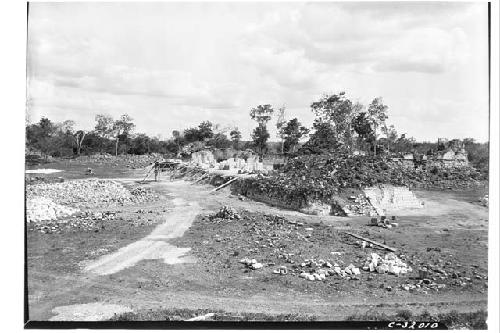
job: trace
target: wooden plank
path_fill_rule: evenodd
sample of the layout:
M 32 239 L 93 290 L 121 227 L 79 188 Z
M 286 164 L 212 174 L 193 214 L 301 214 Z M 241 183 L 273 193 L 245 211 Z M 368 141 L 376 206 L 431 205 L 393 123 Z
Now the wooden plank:
M 348 232 L 344 232 L 347 234 L 354 237 L 365 241 L 381 247 L 388 250 L 392 252 L 396 252 L 398 250 L 380 243 L 364 237 Z
M 204 175 L 200 178 L 193 183 L 195 184 L 199 182 L 204 179 L 206 179 L 209 175 L 210 174 L 206 174 Z
M 154 168 L 154 166 L 152 167 L 151 168 L 147 173 L 141 182 L 142 184 Z
M 233 178 L 227 182 L 221 185 L 213 190 L 211 191 L 213 192 L 217 191 L 225 187 L 233 182 L 238 179 L 239 179 L 239 177 L 235 177 Z

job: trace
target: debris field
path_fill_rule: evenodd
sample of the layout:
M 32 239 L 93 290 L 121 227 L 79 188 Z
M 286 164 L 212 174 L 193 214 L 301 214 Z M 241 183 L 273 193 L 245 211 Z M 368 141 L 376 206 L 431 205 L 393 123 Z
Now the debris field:
M 130 190 L 115 181 L 95 179 L 88 179 L 54 183 L 44 183 L 27 186 L 26 205 L 28 230 L 37 230 L 43 233 L 58 232 L 62 230 L 97 230 L 103 228 L 103 221 L 116 219 L 116 208 L 128 204 L 134 204 L 158 200 L 159 196 L 150 189 L 137 187 Z
M 355 293 L 360 292 L 360 283 L 365 287 L 383 292 L 432 294 L 444 289 L 456 290 L 456 288 L 487 288 L 487 273 L 477 267 L 464 265 L 454 256 L 436 256 L 439 252 L 432 250 L 422 252 L 416 246 L 408 247 L 402 246 L 397 253 L 388 252 L 374 244 L 360 245 L 364 242 L 357 241 L 338 228 L 318 223 L 309 223 L 302 218 L 292 219 L 274 215 L 250 212 L 245 210 L 239 211 L 224 205 L 219 212 L 205 216 L 200 216 L 182 238 L 173 241 L 178 246 L 189 246 L 206 273 L 213 276 L 220 276 L 235 284 L 246 276 L 267 286 L 266 288 L 289 288 L 296 291 L 317 292 L 324 295 Z M 371 233 L 368 225 L 357 232 L 367 237 L 378 233 Z M 398 235 L 393 235 L 390 242 L 398 245 Z M 382 231 L 389 234 L 391 230 Z

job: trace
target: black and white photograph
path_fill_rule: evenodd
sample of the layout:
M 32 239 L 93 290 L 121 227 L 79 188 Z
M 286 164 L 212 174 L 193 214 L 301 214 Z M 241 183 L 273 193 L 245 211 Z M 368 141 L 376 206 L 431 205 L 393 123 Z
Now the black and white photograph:
M 24 189 L 24 297 L 24 328 L 218 329 L 461 329 L 488 330 L 499 325 L 491 289 L 498 291 L 498 256 L 491 257 L 491 245 L 498 250 L 498 218 L 491 219 L 490 209 L 498 210 L 498 185 L 491 182 L 492 141 L 499 142 L 490 128 L 492 116 L 498 120 L 498 91 L 492 91 L 492 43 L 492 9 L 499 9 L 488 1 L 282 2 L 202 2 L 30 2 L 26 5 L 26 93 L 24 119 L 24 183 L 14 185 Z

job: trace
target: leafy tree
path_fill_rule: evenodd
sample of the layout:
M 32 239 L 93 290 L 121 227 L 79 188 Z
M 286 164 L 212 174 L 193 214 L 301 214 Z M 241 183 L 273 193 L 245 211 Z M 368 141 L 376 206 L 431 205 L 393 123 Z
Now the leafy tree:
M 118 154 L 118 147 L 120 138 L 125 141 L 127 137 L 134 128 L 135 124 L 132 122 L 133 120 L 129 115 L 125 114 L 123 114 L 119 119 L 115 121 L 112 128 L 113 128 L 113 133 L 115 140 L 115 156 L 119 155 Z
M 184 138 L 186 142 L 190 143 L 198 141 L 204 141 L 209 139 L 213 137 L 214 136 L 213 125 L 210 121 L 204 121 L 197 127 L 189 128 L 184 131 Z
M 350 146 L 352 142 L 352 132 L 350 128 L 355 109 L 353 103 L 346 97 L 345 92 L 339 92 L 341 93 L 330 95 L 324 95 L 319 101 L 311 103 L 311 110 L 315 113 L 317 122 L 324 122 L 332 125 L 333 133 L 335 141 Z
M 209 139 L 213 137 L 214 136 L 213 129 L 213 124 L 209 121 L 203 121 L 198 127 L 198 133 L 199 141 L 203 141 L 205 139 Z
M 91 153 L 98 152 L 96 151 L 102 152 L 103 147 L 105 147 L 106 143 L 106 142 L 110 142 L 106 139 L 97 134 L 97 132 L 93 131 L 88 133 L 87 134 L 83 139 L 81 146 L 82 149 L 86 154 Z
M 301 125 L 301 124 L 296 117 L 287 122 L 285 126 L 282 127 L 281 132 L 282 136 L 284 139 L 284 148 L 287 153 L 293 153 L 301 138 L 309 133 L 309 129 Z
M 467 151 L 470 164 L 480 171 L 487 179 L 489 175 L 489 142 L 483 143 L 478 143 L 473 140 L 469 139 L 464 139 L 464 146 L 466 151 Z
M 150 144 L 152 140 L 146 134 L 142 133 L 139 134 L 135 135 L 135 136 L 131 141 L 131 146 L 129 150 L 130 153 L 140 155 L 147 154 L 151 153 Z
M 55 150 L 57 149 L 57 141 L 54 137 L 57 130 L 57 126 L 51 121 L 47 117 L 42 117 L 38 123 L 34 124 L 28 126 L 26 130 L 26 143 L 29 148 L 33 148 L 39 151 L 47 157 Z
M 113 134 L 114 121 L 112 117 L 108 115 L 100 114 L 99 114 L 95 116 L 96 125 L 95 126 L 95 132 L 100 136 L 103 138 L 110 139 Z
M 377 152 L 376 147 L 377 136 L 378 136 L 377 130 L 385 125 L 385 122 L 388 117 L 387 114 L 388 106 L 384 105 L 381 97 L 376 97 L 371 103 L 368 107 L 367 118 L 370 123 L 375 136 L 374 151 L 375 156 Z
M 270 104 L 260 105 L 250 111 L 250 117 L 258 123 L 258 126 L 253 130 L 252 137 L 254 146 L 258 149 L 261 159 L 266 148 L 266 143 L 270 136 L 267 130 L 266 126 L 271 118 L 274 111 Z
M 174 143 L 176 147 L 176 151 L 175 152 L 178 157 L 179 155 L 182 147 L 186 142 L 186 141 L 180 131 L 176 130 L 175 129 L 172 133 L 173 139 L 173 143 Z
M 262 157 L 266 148 L 266 144 L 268 139 L 269 139 L 270 135 L 265 126 L 266 125 L 261 125 L 259 124 L 253 131 L 252 136 L 253 142 L 259 153 L 259 156 Z
M 200 141 L 199 129 L 194 127 L 193 128 L 189 128 L 185 130 L 184 131 L 184 138 L 187 143 L 191 143 L 193 142 Z
M 227 148 L 231 147 L 231 142 L 224 133 L 216 133 L 213 137 L 208 140 L 207 143 L 211 146 L 215 147 L 216 148 Z
M 328 122 L 324 122 L 317 119 L 313 122 L 313 133 L 309 137 L 309 139 L 299 151 L 299 153 L 306 154 L 317 154 L 337 152 L 342 145 L 337 139 L 337 136 L 333 125 Z
M 274 111 L 271 105 L 267 104 L 265 105 L 259 105 L 255 108 L 254 108 L 250 111 L 250 115 L 251 119 L 257 122 L 260 126 L 264 126 L 265 127 L 271 118 Z
M 239 149 L 239 142 L 240 142 L 242 137 L 241 133 L 237 127 L 230 132 L 230 134 L 231 140 L 233 144 L 233 148 L 235 149 Z
M 387 150 L 390 151 L 391 149 L 391 145 L 394 145 L 397 139 L 398 139 L 398 135 L 394 125 L 392 125 L 388 126 L 384 124 L 382 128 L 387 140 Z
M 372 127 L 372 123 L 370 121 L 366 112 L 361 112 L 352 120 L 352 125 L 360 140 L 359 144 L 363 146 L 363 142 L 369 145 L 369 146 L 373 146 L 375 141 L 375 136 L 374 131 Z
M 71 138 L 72 145 L 74 145 L 76 149 L 76 153 L 78 156 L 81 154 L 81 150 L 84 139 L 87 134 L 85 131 L 81 130 L 74 130 L 75 122 L 72 120 L 65 120 L 59 127 L 61 134 L 61 136 L 66 136 L 70 138 Z
M 86 132 L 82 130 L 79 130 L 72 133 L 72 137 L 76 146 L 76 152 L 78 156 L 81 154 L 81 150 L 83 142 L 84 139 L 87 133 Z

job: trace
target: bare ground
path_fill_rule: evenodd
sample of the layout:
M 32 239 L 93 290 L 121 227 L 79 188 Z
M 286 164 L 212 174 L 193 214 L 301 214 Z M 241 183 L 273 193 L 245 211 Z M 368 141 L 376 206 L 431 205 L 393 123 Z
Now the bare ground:
M 379 281 L 332 281 L 331 285 L 320 285 L 289 276 L 282 280 L 268 272 L 244 273 L 238 268 L 221 269 L 216 260 L 212 264 L 202 261 L 191 252 L 186 252 L 173 245 L 178 242 L 190 245 L 179 248 L 187 248 L 220 230 L 207 230 L 206 235 L 196 233 L 197 214 L 207 215 L 225 204 L 254 213 L 277 214 L 338 230 L 369 231 L 372 239 L 382 239 L 410 255 L 416 255 L 423 261 L 452 260 L 453 269 L 487 275 L 487 238 L 488 218 L 487 209 L 474 203 L 475 193 L 465 198 L 448 192 L 420 191 L 416 194 L 427 202 L 425 210 L 404 212 L 400 217 L 400 227 L 392 230 L 368 229 L 366 216 L 349 218 L 308 216 L 297 212 L 283 210 L 247 200 L 242 201 L 225 190 L 211 194 L 212 187 L 165 180 L 147 185 L 166 196 L 162 201 L 124 208 L 122 225 L 112 225 L 103 232 L 50 235 L 28 234 L 28 262 L 29 316 L 31 320 L 47 320 L 63 313 L 60 306 L 76 306 L 96 303 L 136 310 L 157 308 L 218 309 L 230 312 L 249 312 L 279 314 L 297 313 L 314 315 L 323 320 L 342 320 L 349 316 L 375 309 L 389 314 L 406 307 L 415 313 L 425 310 L 436 313 L 453 310 L 466 312 L 487 308 L 487 280 L 478 280 L 466 287 L 449 287 L 435 293 L 417 294 L 398 290 L 388 292 L 378 287 L 380 283 L 395 285 L 402 282 L 390 276 L 376 277 Z M 140 208 L 151 211 L 155 224 L 138 228 L 127 225 L 127 221 L 144 218 L 143 214 L 134 213 Z M 355 256 L 364 256 L 365 252 L 351 244 L 342 243 L 334 246 L 326 245 L 328 251 L 343 250 Z M 120 180 L 126 185 L 143 178 L 141 172 L 127 174 Z M 102 247 L 109 249 L 107 255 L 97 256 L 87 255 Z M 214 255 L 226 260 L 223 243 Z M 109 310 L 101 319 L 111 318 L 113 310 Z M 185 233 L 193 223 L 194 232 Z M 440 253 L 426 250 L 439 247 Z M 188 254 L 188 258 L 182 263 L 183 254 Z M 88 312 L 88 319 L 96 314 Z

